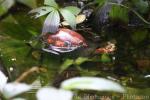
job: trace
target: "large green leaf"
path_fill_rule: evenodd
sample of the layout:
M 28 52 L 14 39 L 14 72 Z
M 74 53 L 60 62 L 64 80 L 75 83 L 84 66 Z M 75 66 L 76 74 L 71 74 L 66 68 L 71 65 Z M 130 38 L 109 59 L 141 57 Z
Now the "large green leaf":
M 68 7 L 63 8 L 68 10 L 75 15 L 78 15 L 81 11 L 82 10 L 74 6 L 66 6 Z
M 54 9 L 55 8 L 51 7 L 43 6 L 45 7 L 40 7 L 32 10 L 28 13 L 36 13 L 35 18 L 37 18 L 47 14 L 54 10 Z
M 47 5 L 57 8 L 58 8 L 58 4 L 54 1 L 56 0 L 44 0 L 44 4 Z
M 19 12 L 13 15 L 13 16 L 11 15 L 7 17 L 2 21 L 1 20 L 0 27 L 1 30 L 0 31 L 1 32 L 0 34 L 6 34 L 12 38 L 14 38 L 20 40 L 30 40 L 32 36 L 38 35 L 40 32 L 41 25 L 40 25 L 39 21 L 35 21 L 28 16 L 24 16 L 24 14 L 28 13 L 24 11 L 25 12 Z
M 47 32 L 55 33 L 58 29 L 60 22 L 60 16 L 58 11 L 56 10 L 55 10 L 51 12 L 47 17 L 44 23 L 43 29 L 42 33 L 49 33 Z
M 66 20 L 68 24 L 69 22 L 69 24 L 74 30 L 76 27 L 76 19 L 74 15 L 75 14 L 72 14 L 69 10 L 65 9 L 60 9 L 60 12 L 64 18 L 64 20 Z
M 10 21 L 11 22 L 5 21 L 1 23 L 0 22 L 0 26 L 1 30 L 0 29 L 1 33 L 2 34 L 6 34 L 11 37 L 19 40 L 29 40 L 32 35 L 26 30 L 25 25 L 23 28 L 22 25 L 16 24 Z M 12 17 L 12 19 L 10 18 L 12 20 L 16 20 Z

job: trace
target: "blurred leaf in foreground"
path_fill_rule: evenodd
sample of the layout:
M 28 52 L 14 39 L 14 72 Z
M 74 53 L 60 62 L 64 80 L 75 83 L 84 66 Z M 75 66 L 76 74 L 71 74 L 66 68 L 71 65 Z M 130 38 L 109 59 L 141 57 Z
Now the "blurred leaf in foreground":
M 0 3 L 0 16 L 7 12 L 9 8 L 10 8 L 14 5 L 15 1 L 13 0 L 2 0 L 4 1 L 1 0 Z
M 75 89 L 84 90 L 91 90 L 104 91 L 108 91 L 121 92 L 121 93 L 125 92 L 125 89 L 119 84 L 110 80 L 102 78 L 90 77 L 77 77 L 73 78 L 66 80 L 63 82 L 62 81 L 61 88 L 69 90 Z
M 73 94 L 71 91 L 64 90 L 62 89 L 58 89 L 51 87 L 44 87 L 46 88 L 41 88 L 37 93 L 36 95 L 37 99 L 38 100 L 51 100 L 49 99 L 54 100 L 72 100 Z

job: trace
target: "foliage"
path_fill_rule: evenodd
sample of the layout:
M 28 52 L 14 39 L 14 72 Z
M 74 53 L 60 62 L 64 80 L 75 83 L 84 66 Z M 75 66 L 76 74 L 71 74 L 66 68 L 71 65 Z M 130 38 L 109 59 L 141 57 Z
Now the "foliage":
M 73 93 L 70 91 L 68 90 L 77 89 L 90 89 L 92 90 L 109 91 L 124 92 L 125 90 L 118 84 L 112 81 L 105 79 L 101 78 L 87 77 L 84 77 L 80 78 L 74 78 L 67 80 L 63 82 L 62 81 L 61 88 L 63 89 L 58 90 L 54 88 L 49 87 L 40 89 L 37 93 L 37 95 L 36 95 L 38 100 L 48 100 L 50 98 L 54 100 L 62 99 L 63 100 L 71 100 L 73 96 Z M 2 79 L 2 83 L 0 85 L 0 92 L 4 97 L 8 99 L 31 89 L 31 85 L 29 85 L 21 83 L 7 83 L 7 78 L 0 70 L 0 78 Z M 63 90 L 64 89 L 66 90 Z
M 110 91 L 121 92 L 125 92 L 125 90 L 118 84 L 112 81 L 110 81 L 106 79 L 101 78 L 85 77 L 75 77 L 77 78 L 73 78 L 65 81 L 61 84 L 61 88 L 63 88 L 69 90 L 74 89 L 78 89 L 85 90 L 85 89 L 89 90 L 93 90 L 106 91 Z
M 120 20 L 126 23 L 130 22 L 129 21 L 128 13 L 127 9 L 117 6 L 113 6 L 110 12 L 109 17 L 113 20 Z
M 28 85 L 23 83 L 7 83 L 7 79 L 8 79 L 0 70 L 0 77 L 2 82 L 0 84 L 0 92 L 4 97 L 8 99 L 13 97 L 17 95 L 27 91 L 31 89 L 31 86 Z
M 96 23 L 100 25 L 102 22 L 103 24 L 106 23 L 109 18 L 110 17 L 114 19 L 121 19 L 122 21 L 124 21 L 124 22 L 128 22 L 128 14 L 130 11 L 135 14 L 137 17 L 139 17 L 139 19 L 141 19 L 144 23 L 146 23 L 146 24 L 150 24 L 148 21 L 146 21 L 136 10 L 134 10 L 134 8 L 132 8 L 132 6 L 131 7 L 130 6 L 129 7 L 128 6 L 126 6 L 128 4 L 128 2 L 126 4 L 122 4 L 123 0 L 110 0 L 110 1 L 109 0 L 107 1 L 107 0 L 104 0 L 104 1 L 99 1 L 99 0 L 97 0 L 98 2 L 97 3 L 100 4 L 102 7 L 98 11 L 97 15 L 96 15 L 96 17 L 98 21 L 98 23 Z M 136 2 L 133 2 L 134 5 L 136 5 L 137 9 L 141 9 L 140 11 L 142 12 L 142 11 L 144 12 L 144 9 L 145 9 L 145 12 L 148 11 L 148 6 L 147 5 L 148 5 L 148 2 L 147 1 L 140 0 L 140 2 L 142 2 L 143 4 L 140 3 L 137 3 L 137 1 Z M 145 5 L 145 8 L 144 7 L 141 7 L 141 5 Z M 137 7 L 138 4 L 142 4 Z M 119 8 L 117 8 L 117 5 Z M 141 8 L 143 8 L 143 10 Z M 105 2 L 103 3 L 103 2 Z M 102 5 L 102 4 L 104 4 Z M 115 14 L 115 13 L 117 13 Z M 133 0 L 134 1 L 134 0 Z M 116 7 L 115 7 L 116 6 Z M 141 7 L 141 8 L 140 8 Z M 115 8 L 116 8 L 116 9 Z M 120 8 L 120 9 L 119 9 Z M 122 16 L 122 17 L 121 16 Z
M 46 19 L 44 23 L 43 29 L 42 33 L 46 33 L 48 32 L 55 33 L 58 29 L 60 22 L 60 15 L 59 15 L 61 12 L 61 16 L 62 15 L 64 19 L 63 20 L 67 21 L 72 28 L 75 29 L 76 27 L 76 21 L 75 16 L 79 14 L 80 13 L 80 9 L 74 6 L 69 6 L 64 8 L 60 8 L 57 3 L 53 0 L 45 0 L 44 3 L 44 4 L 48 6 L 44 7 L 42 7 L 35 9 L 29 12 L 31 13 L 35 13 L 36 11 L 37 15 L 36 13 L 35 18 L 41 17 L 42 15 L 46 15 L 48 12 L 49 14 Z
M 0 5 L 1 3 L 0 10 L 0 16 L 4 14 L 17 2 L 23 3 L 24 4 L 32 8 L 36 7 L 36 1 L 34 0 L 0 0 Z

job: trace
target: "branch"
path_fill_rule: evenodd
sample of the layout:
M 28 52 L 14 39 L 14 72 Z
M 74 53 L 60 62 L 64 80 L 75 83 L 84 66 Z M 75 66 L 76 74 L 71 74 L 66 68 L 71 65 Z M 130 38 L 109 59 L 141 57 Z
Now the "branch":
M 24 78 L 26 78 L 31 74 L 35 72 L 40 73 L 40 72 L 44 72 L 48 71 L 44 68 L 36 67 L 32 67 L 32 68 L 28 70 L 23 73 L 22 74 L 20 77 L 15 80 L 15 82 L 20 82 L 24 80 L 26 79 Z

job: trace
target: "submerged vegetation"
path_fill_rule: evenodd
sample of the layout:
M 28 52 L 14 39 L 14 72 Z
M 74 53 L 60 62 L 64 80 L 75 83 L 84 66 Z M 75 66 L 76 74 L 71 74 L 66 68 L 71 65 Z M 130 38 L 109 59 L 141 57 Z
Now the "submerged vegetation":
M 17 100 L 13 97 L 19 97 L 31 100 L 35 100 L 36 97 L 39 100 L 57 100 L 61 98 L 61 100 L 113 100 L 121 100 L 119 99 L 128 100 L 149 100 L 150 98 L 150 53 L 150 0 L 0 0 L 0 80 L 0 100 L 6 99 Z M 17 92 L 11 92 L 14 88 Z M 18 96 L 21 92 L 22 94 Z

